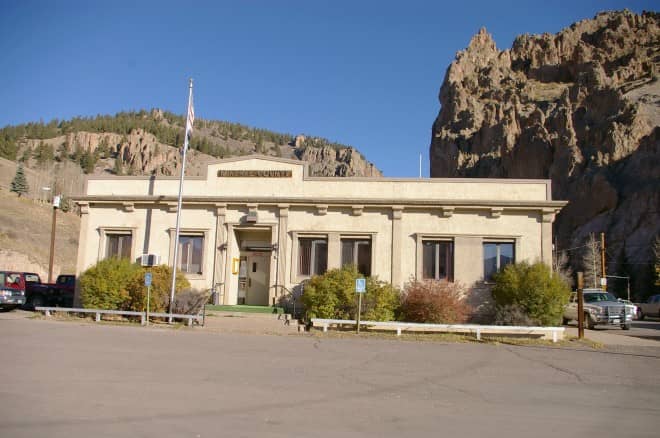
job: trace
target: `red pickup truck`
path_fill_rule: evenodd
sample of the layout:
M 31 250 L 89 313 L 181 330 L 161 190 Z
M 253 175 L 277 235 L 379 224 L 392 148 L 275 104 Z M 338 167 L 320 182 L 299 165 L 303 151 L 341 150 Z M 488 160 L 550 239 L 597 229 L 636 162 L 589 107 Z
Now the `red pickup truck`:
M 21 273 L 0 271 L 0 310 L 12 310 L 15 308 L 25 304 L 26 300 L 26 290 L 25 276 Z
M 4 277 L 6 288 L 22 296 L 23 298 L 22 302 L 10 304 L 11 308 L 17 307 L 22 305 L 28 309 L 41 306 L 48 306 L 71 307 L 73 303 L 74 292 L 75 288 L 75 275 L 59 275 L 55 283 L 42 283 L 38 273 L 20 272 L 0 271 L 0 278 Z

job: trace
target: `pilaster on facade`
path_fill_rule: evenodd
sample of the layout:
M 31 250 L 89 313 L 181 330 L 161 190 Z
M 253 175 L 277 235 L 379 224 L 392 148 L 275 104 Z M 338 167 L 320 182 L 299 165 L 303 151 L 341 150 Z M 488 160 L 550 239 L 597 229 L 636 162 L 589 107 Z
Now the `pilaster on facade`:
M 286 281 L 286 274 L 288 267 L 288 261 L 286 256 L 287 252 L 289 209 L 289 204 L 278 204 L 278 225 L 277 232 L 278 234 L 277 239 L 278 245 L 276 254 L 278 266 L 276 273 L 277 277 L 276 281 L 278 285 L 284 285 Z
M 404 207 L 402 206 L 392 206 L 392 219 L 396 220 L 400 220 L 402 217 L 402 213 L 404 209 Z
M 278 209 L 278 213 L 279 217 L 288 217 L 290 205 L 288 204 L 279 204 L 277 205 Z
M 402 216 L 404 208 L 403 206 L 392 206 L 392 233 L 391 279 L 391 283 L 396 287 L 401 286 L 401 276 L 402 230 Z
M 544 223 L 553 223 L 555 218 L 555 214 L 556 214 L 555 210 L 554 210 L 545 209 L 541 211 L 541 221 Z
M 215 212 L 216 216 L 222 216 L 224 219 L 225 215 L 226 217 L 227 205 L 223 203 L 217 203 L 213 206 L 215 207 Z

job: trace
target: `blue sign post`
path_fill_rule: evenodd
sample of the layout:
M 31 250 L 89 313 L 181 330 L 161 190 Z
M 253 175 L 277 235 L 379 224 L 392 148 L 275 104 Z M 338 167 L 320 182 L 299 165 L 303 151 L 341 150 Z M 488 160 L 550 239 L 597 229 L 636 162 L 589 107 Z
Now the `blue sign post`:
M 360 325 L 361 305 L 362 297 L 365 292 L 366 294 L 366 278 L 357 278 L 355 284 L 355 289 L 358 296 L 358 301 L 357 320 L 356 329 L 358 334 L 360 331 Z
M 146 315 L 146 324 L 148 327 L 149 323 L 149 318 L 150 296 L 150 290 L 152 282 L 152 273 L 150 272 L 146 272 L 144 278 L 144 283 L 147 288 L 147 294 Z

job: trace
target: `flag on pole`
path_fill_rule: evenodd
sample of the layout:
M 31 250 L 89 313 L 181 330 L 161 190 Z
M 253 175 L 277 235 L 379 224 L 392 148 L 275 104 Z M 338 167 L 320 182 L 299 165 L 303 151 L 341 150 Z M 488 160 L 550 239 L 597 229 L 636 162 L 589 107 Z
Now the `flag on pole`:
M 194 119 L 194 110 L 192 97 L 192 93 L 191 91 L 190 101 L 189 105 L 188 110 L 186 125 L 186 135 L 188 138 L 192 135 Z

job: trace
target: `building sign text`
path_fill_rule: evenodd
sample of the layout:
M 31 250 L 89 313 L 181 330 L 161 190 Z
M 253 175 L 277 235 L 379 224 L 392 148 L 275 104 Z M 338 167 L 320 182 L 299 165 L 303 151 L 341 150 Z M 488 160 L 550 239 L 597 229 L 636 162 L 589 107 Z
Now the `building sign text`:
M 217 175 L 219 177 L 251 177 L 274 178 L 288 178 L 292 177 L 292 170 L 218 170 Z

